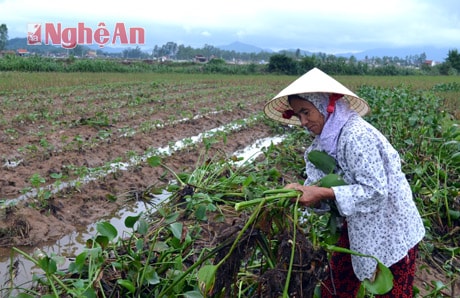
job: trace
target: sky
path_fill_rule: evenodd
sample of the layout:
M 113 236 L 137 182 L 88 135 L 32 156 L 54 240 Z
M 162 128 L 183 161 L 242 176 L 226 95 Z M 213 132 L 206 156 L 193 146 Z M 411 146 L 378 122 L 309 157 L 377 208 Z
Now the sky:
M 390 0 L 380 1 L 358 0 L 322 0 L 318 1 L 300 0 L 268 0 L 194 1 L 190 0 L 158 1 L 131 0 L 127 1 L 80 0 L 76 1 L 48 0 L 0 0 L 0 24 L 7 24 L 9 38 L 27 37 L 28 24 L 62 24 L 62 28 L 77 27 L 77 23 L 83 23 L 95 31 L 100 23 L 104 23 L 112 34 L 116 23 L 123 23 L 126 28 L 137 27 L 143 28 L 145 33 L 145 43 L 142 48 L 152 48 L 156 45 L 161 46 L 171 41 L 177 44 L 197 48 L 207 45 L 217 46 L 226 45 L 236 41 L 275 51 L 286 49 L 300 49 L 312 52 L 334 53 L 357 52 L 377 48 L 428 47 L 460 49 L 460 2 L 456 0 Z

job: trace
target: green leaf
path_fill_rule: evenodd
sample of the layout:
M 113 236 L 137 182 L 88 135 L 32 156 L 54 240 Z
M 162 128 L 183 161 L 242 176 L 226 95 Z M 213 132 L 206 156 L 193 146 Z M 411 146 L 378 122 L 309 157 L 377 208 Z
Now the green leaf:
M 116 238 L 118 234 L 116 229 L 113 225 L 108 222 L 98 222 L 96 226 L 96 230 L 102 235 L 105 236 L 111 241 L 115 238 Z
M 460 217 L 460 211 L 454 210 L 449 209 L 448 212 L 450 216 L 453 220 L 458 220 Z
M 413 115 L 408 118 L 408 119 L 410 126 L 412 126 L 416 125 L 419 119 L 418 116 L 414 115 Z
M 95 240 L 95 242 L 99 244 L 102 248 L 106 248 L 107 247 L 109 242 L 109 238 L 106 236 L 104 236 L 98 235 Z
M 446 285 L 443 284 L 443 282 L 436 280 L 438 281 L 431 281 L 431 284 L 435 287 L 435 291 L 439 292 L 440 291 L 446 288 Z
M 451 162 L 454 164 L 460 164 L 460 152 L 455 152 L 457 153 L 452 154 L 451 158 Z
M 75 273 L 80 272 L 82 271 L 85 265 L 86 255 L 87 257 L 87 252 L 85 251 L 76 256 L 75 261 L 69 264 L 69 270 L 71 273 Z
M 173 233 L 174 237 L 180 240 L 182 236 L 183 223 L 176 222 L 171 224 L 170 224 L 169 228 L 172 233 Z
M 81 289 L 85 287 L 85 281 L 82 279 L 77 279 L 79 280 L 75 280 L 72 284 L 72 286 L 78 289 Z
M 180 190 L 180 186 L 175 184 L 172 184 L 168 185 L 166 190 L 171 193 L 173 193 Z
M 342 186 L 347 184 L 344 179 L 340 175 L 332 173 L 323 177 L 318 181 L 317 185 L 323 187 L 331 188 L 332 187 L 338 186 Z
M 152 167 L 156 167 L 161 165 L 161 158 L 157 156 L 154 156 L 147 158 L 147 163 Z
M 160 283 L 160 278 L 159 276 L 153 267 L 149 265 L 145 270 L 145 274 L 144 276 L 147 282 L 151 285 L 155 285 Z
M 460 141 L 455 140 L 451 140 L 443 143 L 444 146 L 448 146 L 453 145 L 457 147 L 460 147 Z
M 184 261 L 182 256 L 180 255 L 179 255 L 175 257 L 174 262 L 174 268 L 175 268 L 177 272 L 179 272 L 183 269 L 184 265 Z M 180 273 L 179 276 L 181 275 Z
M 175 222 L 180 215 L 180 213 L 178 212 L 174 212 L 172 213 L 167 210 L 163 209 L 160 208 L 159 211 L 162 210 L 163 214 L 163 215 L 165 218 L 166 223 L 171 223 Z
M 201 298 L 205 297 L 201 294 L 202 293 L 196 290 L 193 291 L 190 291 L 186 292 L 183 294 L 182 295 L 183 297 L 188 298 Z
M 49 260 L 47 273 L 49 274 L 53 274 L 56 273 L 57 269 L 57 265 L 54 259 L 50 258 Z
M 210 204 L 207 205 L 206 209 L 209 211 L 214 212 L 218 210 L 218 209 L 215 204 L 210 203 Z
M 36 173 L 35 175 L 34 173 L 30 179 L 30 183 L 35 187 L 38 187 L 46 182 L 45 178 L 41 177 L 40 175 Z
M 362 282 L 363 286 L 371 293 L 377 295 L 381 295 L 389 292 L 393 287 L 393 276 L 389 268 L 382 264 L 383 263 L 378 262 L 378 269 L 375 280 L 371 282 L 370 280 L 366 279 Z
M 162 187 L 151 187 L 150 186 L 149 191 L 151 194 L 159 195 L 163 194 L 163 192 L 164 188 Z
M 106 199 L 111 202 L 115 202 L 117 200 L 117 196 L 113 194 L 106 194 Z
M 183 247 L 182 242 L 180 238 L 172 237 L 171 236 L 168 240 L 168 244 L 172 247 L 176 249 L 184 248 Z
M 337 163 L 335 159 L 324 151 L 314 150 L 313 150 L 308 153 L 307 158 L 314 166 L 326 174 L 329 174 L 333 172 L 337 165 Z
M 89 288 L 84 292 L 83 296 L 84 294 L 84 297 L 89 298 L 96 298 L 97 296 L 95 290 L 93 288 Z
M 375 259 L 377 262 L 377 269 L 378 267 L 376 278 L 372 283 L 370 280 L 363 280 L 362 284 L 370 293 L 379 295 L 384 294 L 391 290 L 393 286 L 393 275 L 388 267 L 387 267 L 376 258 L 374 256 L 362 254 L 358 252 L 345 248 L 326 244 L 325 247 L 329 250 L 338 252 L 343 253 L 347 253 L 363 257 L 369 257 Z
M 195 216 L 198 220 L 202 220 L 203 221 L 207 220 L 206 213 L 206 206 L 201 204 L 201 205 L 197 206 L 199 207 L 195 210 Z
M 133 228 L 135 224 L 139 219 L 140 218 L 142 213 L 138 214 L 140 215 L 134 216 L 129 216 L 126 218 L 124 223 L 127 228 Z
M 275 181 L 276 181 L 282 177 L 282 174 L 278 171 L 279 170 L 275 168 L 271 168 L 267 173 L 272 180 Z
M 38 263 L 41 269 L 47 274 L 54 274 L 57 270 L 57 266 L 55 261 L 47 256 L 44 257 L 38 260 Z
M 136 289 L 134 285 L 131 281 L 123 279 L 118 279 L 117 282 L 118 284 L 127 289 L 130 293 L 134 293 Z
M 216 272 L 218 267 L 215 265 L 206 265 L 202 267 L 201 267 L 197 275 L 200 287 L 206 293 L 207 293 L 213 288 L 215 281 Z
M 148 233 L 149 229 L 149 224 L 143 219 L 141 219 L 137 228 L 137 232 L 142 235 L 146 235 Z
M 143 249 L 144 243 L 144 239 L 140 238 L 141 239 L 137 239 L 135 245 L 137 250 L 140 251 Z
M 161 241 L 156 241 L 154 245 L 154 249 L 152 249 L 156 252 L 161 252 L 165 251 L 169 249 L 169 247 L 165 242 Z
M 244 180 L 243 185 L 244 187 L 248 187 L 254 180 L 255 179 L 253 175 L 248 175 L 246 179 Z
M 365 298 L 366 296 L 366 291 L 364 285 L 361 283 L 357 293 L 356 298 Z
M 189 181 L 190 177 L 190 174 L 186 173 L 181 173 L 177 174 L 177 177 L 182 181 Z
M 410 146 L 414 145 L 414 144 L 413 140 L 409 139 L 405 139 L 407 140 L 404 140 L 404 143 L 408 145 L 412 145 Z
M 21 293 L 16 296 L 14 297 L 19 298 L 33 298 L 37 296 L 33 296 L 25 293 Z
M 56 179 L 61 179 L 63 177 L 62 173 L 51 173 L 50 176 L 51 178 Z

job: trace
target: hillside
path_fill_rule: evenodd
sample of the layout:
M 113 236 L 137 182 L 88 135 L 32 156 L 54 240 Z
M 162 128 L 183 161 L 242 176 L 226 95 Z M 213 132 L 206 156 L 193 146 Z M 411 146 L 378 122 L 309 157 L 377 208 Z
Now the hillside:
M 27 45 L 27 39 L 25 38 L 13 38 L 8 41 L 6 48 L 8 50 L 26 49 L 30 52 L 45 53 L 64 53 L 66 50 L 58 46 L 46 45 Z

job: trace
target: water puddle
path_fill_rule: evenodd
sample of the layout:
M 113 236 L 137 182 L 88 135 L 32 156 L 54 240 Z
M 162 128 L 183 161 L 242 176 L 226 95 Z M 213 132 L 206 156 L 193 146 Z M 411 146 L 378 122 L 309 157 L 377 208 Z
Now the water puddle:
M 68 267 L 71 258 L 82 252 L 85 247 L 86 241 L 94 236 L 96 232 L 96 222 L 65 236 L 55 242 L 42 245 L 39 249 L 49 256 L 53 254 L 64 257 L 64 262 L 58 265 L 60 270 Z M 8 269 L 14 254 L 14 260 L 19 260 L 19 267 L 18 274 L 14 281 L 14 285 L 20 285 L 31 281 L 33 274 L 41 272 L 32 262 L 24 258 L 22 255 L 16 254 L 10 249 L 0 248 L 0 288 L 3 288 L 10 277 Z M 140 212 L 145 212 L 148 208 L 144 202 L 139 201 L 134 204 L 125 207 L 111 216 L 101 220 L 110 222 L 117 230 L 120 236 L 127 232 L 124 221 L 128 216 L 137 216 Z M 155 196 L 151 203 L 153 206 L 160 203 L 169 197 L 169 193 L 165 192 L 163 194 Z M 32 247 L 16 247 L 20 250 L 29 254 L 33 254 L 36 248 Z
M 96 227 L 96 222 L 82 229 L 65 236 L 56 242 L 43 245 L 39 248 L 48 255 L 55 254 L 66 258 L 66 262 L 60 265 L 60 270 L 68 267 L 69 258 L 74 257 L 84 250 L 86 241 L 95 235 Z M 12 255 L 13 251 L 10 249 L 0 248 L 0 288 L 4 287 L 10 276 L 8 270 L 9 266 L 13 259 L 19 261 L 19 273 L 14 281 L 14 285 L 20 285 L 31 281 L 34 271 L 39 272 L 39 269 L 35 267 L 33 263 L 24 258 L 20 255 Z M 119 235 L 123 235 L 127 231 L 123 221 L 129 216 L 135 216 L 142 212 L 151 211 L 152 205 L 147 205 L 143 202 L 138 202 L 125 207 L 106 219 L 102 219 L 110 222 L 117 230 Z M 251 145 L 233 154 L 241 159 L 237 163 L 240 165 L 246 162 L 250 162 L 263 152 L 261 152 L 262 148 L 270 146 L 272 143 L 276 145 L 284 139 L 282 135 L 258 140 Z M 184 139 L 171 146 L 157 150 L 163 154 L 170 154 L 172 150 L 177 150 L 190 143 Z M 153 198 L 153 206 L 160 203 L 170 196 L 166 191 L 162 194 L 158 195 Z M 112 170 L 121 170 L 129 168 L 129 164 L 117 164 L 112 166 Z M 27 247 L 17 247 L 17 248 L 31 255 L 35 248 Z M 97 179 L 103 173 L 98 173 L 98 175 L 84 178 L 83 181 L 87 181 Z M 195 142 L 200 141 L 205 134 L 201 134 L 191 138 Z M 19 200 L 26 200 L 28 196 L 16 199 Z M 146 155 L 141 158 L 143 160 L 147 159 L 149 155 Z M 64 185 L 68 187 L 77 181 Z M 213 131 L 217 131 L 223 128 L 217 128 Z M 52 189 L 56 192 L 61 189 Z M 141 162 L 138 159 L 136 163 Z

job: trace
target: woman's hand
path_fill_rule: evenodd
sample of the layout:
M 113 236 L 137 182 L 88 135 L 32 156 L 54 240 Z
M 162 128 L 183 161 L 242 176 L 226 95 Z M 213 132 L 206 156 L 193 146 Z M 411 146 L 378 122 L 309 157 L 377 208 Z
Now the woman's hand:
M 321 200 L 335 199 L 335 195 L 332 189 L 323 187 L 313 186 L 305 186 L 298 183 L 293 183 L 285 186 L 285 188 L 297 190 L 303 192 L 299 200 L 299 204 L 308 207 L 317 205 Z M 297 199 L 291 199 L 294 203 Z

